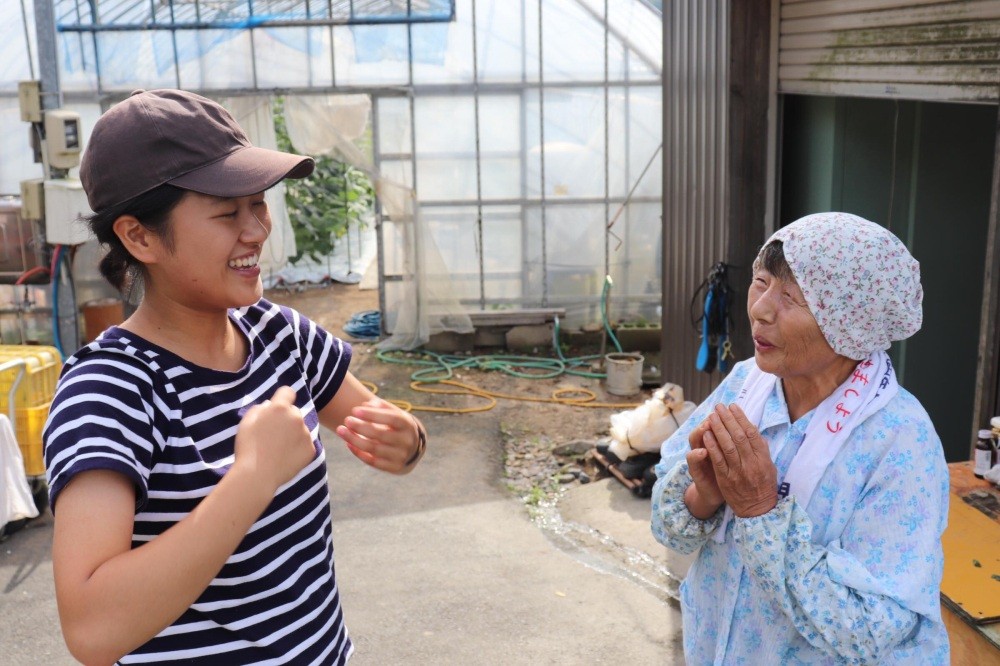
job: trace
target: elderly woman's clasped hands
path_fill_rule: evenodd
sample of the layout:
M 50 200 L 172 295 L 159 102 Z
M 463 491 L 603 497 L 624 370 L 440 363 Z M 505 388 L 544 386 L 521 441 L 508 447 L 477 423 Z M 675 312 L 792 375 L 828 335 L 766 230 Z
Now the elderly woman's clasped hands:
M 724 504 L 728 505 L 736 516 L 743 517 L 759 516 L 771 510 L 777 503 L 777 470 L 771 459 L 767 443 L 738 405 L 727 406 L 719 404 L 689 435 L 690 450 L 686 457 L 693 483 L 688 489 L 686 499 L 693 516 L 702 519 L 710 517 Z

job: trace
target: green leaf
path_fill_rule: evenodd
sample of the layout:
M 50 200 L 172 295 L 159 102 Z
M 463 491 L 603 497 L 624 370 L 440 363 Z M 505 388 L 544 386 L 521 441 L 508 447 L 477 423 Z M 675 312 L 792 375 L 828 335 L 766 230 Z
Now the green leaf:
M 313 174 L 309 178 L 286 181 L 286 204 L 297 247 L 297 254 L 291 260 L 294 265 L 306 257 L 321 263 L 335 248 L 337 240 L 345 236 L 350 225 L 367 226 L 374 212 L 375 191 L 372 184 L 364 171 L 326 156 L 318 156 Z M 287 132 L 287 125 L 284 114 L 284 97 L 277 97 L 273 107 L 275 130 L 279 150 L 296 153 Z M 371 147 L 370 129 L 364 137 L 365 145 Z

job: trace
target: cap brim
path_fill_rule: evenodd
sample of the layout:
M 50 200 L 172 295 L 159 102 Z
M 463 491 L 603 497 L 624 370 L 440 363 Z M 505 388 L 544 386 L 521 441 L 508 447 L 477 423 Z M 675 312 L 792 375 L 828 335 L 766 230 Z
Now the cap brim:
M 316 166 L 313 158 L 252 146 L 247 146 L 211 163 L 168 181 L 172 185 L 204 194 L 226 198 L 247 196 L 267 190 L 285 178 L 302 178 L 311 174 Z

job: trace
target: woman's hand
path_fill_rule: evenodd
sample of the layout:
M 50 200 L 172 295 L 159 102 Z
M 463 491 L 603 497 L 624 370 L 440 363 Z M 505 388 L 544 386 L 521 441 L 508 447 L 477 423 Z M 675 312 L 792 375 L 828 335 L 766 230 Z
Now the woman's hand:
M 336 428 L 336 432 L 346 443 L 353 454 L 368 465 L 395 474 L 402 474 L 410 471 L 423 454 L 424 438 L 422 428 L 414 417 L 382 399 L 373 397 L 361 405 L 353 408 L 342 424 Z
M 277 389 L 271 399 L 249 409 L 243 417 L 236 433 L 233 469 L 245 470 L 266 479 L 272 493 L 292 479 L 317 456 L 317 450 L 299 409 L 295 404 L 296 392 L 289 387 L 283 386 Z
M 751 517 L 761 515 L 771 510 L 777 504 L 777 469 L 771 460 L 767 444 L 755 426 L 749 422 L 741 408 L 734 404 L 730 406 L 718 405 L 707 420 L 709 424 L 702 439 L 712 463 L 718 486 L 726 502 L 738 517 Z
M 725 501 L 717 481 L 713 465 L 707 450 L 704 446 L 703 438 L 710 425 L 707 419 L 691 431 L 689 435 L 689 444 L 691 449 L 686 455 L 686 459 L 693 482 L 685 494 L 685 502 L 694 517 L 704 520 L 712 516 Z

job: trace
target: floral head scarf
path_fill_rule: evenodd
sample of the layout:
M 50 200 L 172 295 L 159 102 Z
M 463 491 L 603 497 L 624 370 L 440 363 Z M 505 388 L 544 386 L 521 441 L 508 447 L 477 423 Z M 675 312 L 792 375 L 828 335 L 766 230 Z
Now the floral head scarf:
M 867 358 L 873 351 L 889 349 L 891 341 L 908 338 L 920 329 L 922 322 L 922 290 L 918 263 L 899 239 L 884 227 L 851 214 L 832 212 L 806 216 L 775 232 L 768 241 L 782 241 L 785 258 L 825 338 L 836 353 L 858 361 Z

